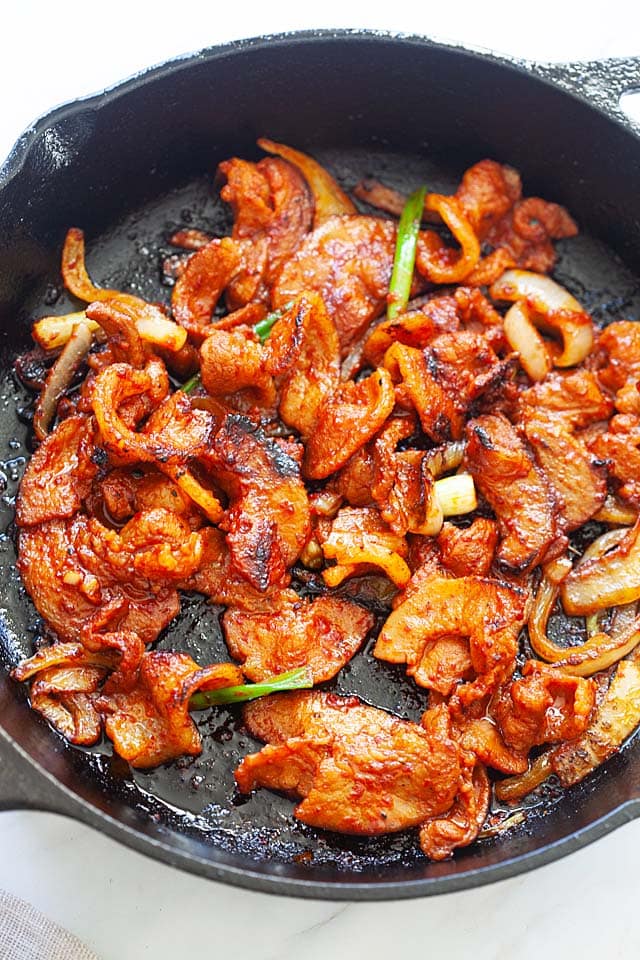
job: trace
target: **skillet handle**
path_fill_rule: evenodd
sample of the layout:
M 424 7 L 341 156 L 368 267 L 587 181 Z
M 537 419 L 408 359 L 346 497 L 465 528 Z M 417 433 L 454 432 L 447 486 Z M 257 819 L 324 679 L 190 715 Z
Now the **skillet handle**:
M 620 105 L 620 99 L 624 93 L 640 92 L 640 57 L 627 57 L 583 62 L 554 64 L 534 63 L 528 64 L 534 73 L 589 102 L 612 118 L 621 123 L 634 133 L 640 133 L 640 122 L 631 119 Z

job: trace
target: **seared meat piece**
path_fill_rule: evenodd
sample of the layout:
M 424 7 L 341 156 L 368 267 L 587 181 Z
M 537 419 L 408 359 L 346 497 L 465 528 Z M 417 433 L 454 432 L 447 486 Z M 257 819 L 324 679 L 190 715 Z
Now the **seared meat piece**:
M 408 552 L 406 540 L 393 531 L 382 519 L 375 508 L 361 508 L 343 507 L 333 521 L 319 524 L 317 533 L 325 558 L 337 561 L 337 566 L 324 570 L 324 579 L 330 586 L 335 586 L 348 576 L 367 571 L 371 566 L 380 568 L 398 586 L 404 585 L 410 577 L 410 570 L 405 562 Z
M 331 679 L 351 658 L 362 644 L 374 621 L 373 615 L 351 601 L 335 597 L 320 597 L 310 602 L 283 595 L 280 602 L 272 601 L 269 611 L 256 612 L 228 609 L 223 617 L 223 627 L 229 651 L 234 658 L 241 661 L 243 673 L 253 682 L 299 667 L 309 666 L 315 684 Z
M 497 554 L 498 561 L 508 571 L 524 573 L 540 562 L 558 536 L 557 516 L 558 506 L 555 496 L 544 474 L 535 464 L 526 449 L 517 431 L 505 417 L 500 415 L 485 415 L 469 422 L 466 428 L 468 441 L 465 462 L 477 488 L 496 513 L 502 538 Z
M 373 217 L 357 216 L 333 216 L 304 239 L 296 253 L 284 265 L 272 291 L 272 303 L 275 308 L 280 308 L 306 291 L 314 291 L 319 293 L 336 324 L 343 358 L 373 320 L 381 315 L 386 307 L 386 301 L 393 264 L 397 229 L 395 223 Z
M 396 342 L 419 349 L 426 348 L 439 333 L 455 333 L 461 325 L 457 301 L 455 295 L 447 294 L 442 296 L 434 297 L 421 304 L 420 308 L 408 311 L 391 320 L 384 320 L 374 327 L 364 343 L 363 356 L 371 365 L 378 366 L 383 362 L 386 350 Z
M 434 499 L 434 479 L 423 451 L 410 449 L 399 451 L 395 447 L 415 433 L 417 425 L 414 416 L 390 417 L 373 444 L 373 468 L 370 487 L 370 495 L 378 508 L 381 516 L 398 535 L 403 536 L 410 532 L 422 534 L 433 534 L 442 521 L 441 509 Z
M 486 159 L 475 164 L 466 170 L 456 194 L 478 238 L 483 241 L 490 232 L 509 212 L 521 196 L 521 182 L 518 172 L 512 168 L 498 163 L 492 160 Z
M 304 474 L 313 479 L 324 479 L 346 464 L 350 457 L 378 432 L 392 411 L 395 401 L 393 385 L 388 372 L 381 367 L 368 377 L 357 382 L 348 381 L 340 385 L 320 406 L 314 430 L 307 442 L 304 463 Z
M 443 565 L 456 577 L 473 576 L 485 577 L 489 575 L 493 561 L 498 539 L 498 530 L 496 522 L 486 518 L 477 517 L 469 527 L 459 528 L 450 523 L 444 524 L 437 540 Z
M 251 402 L 262 407 L 274 406 L 276 399 L 275 385 L 272 377 L 266 368 L 266 356 L 262 345 L 255 339 L 250 331 L 241 328 L 230 330 L 216 329 L 209 334 L 203 343 L 200 352 L 200 373 L 202 382 L 209 395 L 216 397 L 227 396 L 232 404 L 234 396 L 240 392 Z
M 261 590 L 282 582 L 304 546 L 310 531 L 310 512 L 307 494 L 301 479 L 299 466 L 276 441 L 268 438 L 245 417 L 228 414 L 216 433 L 210 448 L 201 460 L 211 471 L 216 483 L 229 495 L 231 503 L 220 526 L 227 532 L 227 540 L 233 563 L 239 573 L 256 589 Z
M 16 519 L 18 526 L 30 526 L 49 520 L 71 517 L 80 509 L 83 499 L 89 494 L 93 480 L 99 471 L 92 458 L 94 451 L 95 420 L 81 416 L 74 416 L 63 421 L 46 438 L 29 461 L 21 485 L 17 500 Z
M 243 680 L 240 670 L 231 663 L 215 664 L 201 669 L 187 654 L 159 651 L 144 654 L 140 667 L 138 680 L 134 688 L 121 691 L 114 689 L 95 700 L 98 710 L 105 716 L 105 731 L 113 742 L 115 751 L 136 769 L 152 767 L 184 755 L 198 755 L 202 749 L 200 735 L 189 713 L 189 698 L 199 690 L 210 690 L 241 684 Z
M 445 817 L 433 817 L 422 826 L 419 833 L 420 844 L 425 854 L 431 859 L 438 861 L 448 859 L 456 848 L 469 845 L 476 838 L 484 823 L 489 809 L 490 785 L 485 768 L 482 764 L 476 764 L 472 767 L 465 769 L 463 784 L 453 807 Z
M 305 439 L 313 434 L 324 402 L 338 387 L 340 380 L 340 347 L 336 327 L 321 298 L 315 293 L 309 292 L 302 295 L 274 326 L 267 342 L 267 369 L 279 378 L 279 411 L 282 421 L 298 430 Z
M 597 374 L 600 381 L 605 387 L 616 393 L 615 404 L 618 412 L 640 415 L 640 394 L 638 387 L 640 380 L 640 330 L 636 321 L 618 321 L 607 326 L 600 334 L 598 340 L 598 353 L 604 365 L 600 365 Z
M 640 506 L 640 417 L 629 414 L 618 414 L 611 418 L 606 431 L 596 435 L 588 442 L 589 449 L 598 457 L 608 461 L 608 467 L 617 484 L 617 493 L 634 506 Z
M 533 746 L 565 740 L 571 740 L 582 735 L 588 726 L 595 703 L 596 688 L 593 680 L 568 675 L 548 665 L 529 659 L 523 667 L 523 678 L 504 686 L 492 704 L 491 711 L 498 723 L 506 743 L 525 755 Z
M 172 296 L 172 309 L 175 320 L 187 329 L 190 339 L 198 345 L 205 339 L 211 330 L 212 313 L 223 291 L 229 284 L 236 273 L 240 270 L 242 261 L 242 249 L 229 238 L 213 239 L 189 258 L 175 285 Z
M 145 644 L 152 643 L 178 612 L 179 602 L 175 587 L 134 575 L 133 564 L 119 576 L 110 563 L 91 548 L 97 544 L 91 520 L 83 514 L 73 519 L 64 521 L 51 521 L 21 532 L 18 567 L 24 583 L 39 613 L 63 640 L 80 641 L 103 605 L 113 601 L 122 601 L 122 606 L 116 620 L 119 630 L 137 633 Z
M 314 205 L 306 180 L 293 165 L 279 158 L 268 157 L 255 164 L 236 158 L 220 164 L 219 171 L 227 180 L 221 191 L 221 198 L 230 204 L 234 213 L 233 239 L 243 242 L 244 264 L 227 289 L 227 301 L 230 309 L 236 309 L 252 300 L 268 300 L 270 288 L 280 269 L 291 257 L 312 225 Z
M 537 463 L 544 473 L 557 496 L 564 528 L 568 531 L 575 530 L 594 516 L 603 504 L 607 494 L 607 471 L 605 465 L 594 457 L 578 437 L 570 433 L 558 419 L 540 417 L 525 420 L 524 431 L 534 454 Z
M 294 810 L 296 818 L 315 827 L 347 833 L 369 835 L 389 833 L 420 825 L 427 818 L 449 810 L 457 792 L 460 769 L 458 750 L 451 737 L 447 707 L 430 710 L 423 726 L 400 720 L 378 709 L 363 705 L 359 700 L 320 692 L 305 692 L 273 696 L 245 707 L 245 721 L 252 735 L 267 741 L 269 745 L 244 759 L 236 771 L 236 782 L 244 794 L 259 786 L 290 792 L 305 799 Z
M 429 565 L 424 572 L 419 569 L 411 580 L 404 595 L 383 626 L 374 649 L 374 655 L 381 660 L 407 664 L 407 672 L 421 686 L 427 687 L 448 696 L 465 680 L 473 680 L 456 690 L 456 696 L 463 702 L 471 702 L 490 692 L 513 671 L 518 635 L 523 624 L 526 596 L 525 592 L 500 581 L 470 576 L 455 579 L 440 575 Z
M 613 411 L 613 405 L 609 397 L 602 390 L 594 373 L 584 368 L 567 372 L 554 371 L 543 380 L 520 394 L 521 411 L 524 418 L 539 417 L 551 417 L 559 420 L 569 429 L 573 431 L 582 429 L 610 417 Z

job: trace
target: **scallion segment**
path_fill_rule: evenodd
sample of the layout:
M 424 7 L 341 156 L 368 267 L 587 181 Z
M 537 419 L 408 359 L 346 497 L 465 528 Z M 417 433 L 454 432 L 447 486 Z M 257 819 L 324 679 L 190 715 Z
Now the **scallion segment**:
M 189 706 L 191 710 L 200 710 L 215 706 L 253 700 L 274 693 L 302 689 L 309 689 L 313 687 L 313 679 L 308 669 L 304 667 L 280 674 L 262 682 L 223 688 L 210 691 L 200 691 L 190 697 Z
M 399 222 L 393 268 L 389 291 L 387 314 L 389 320 L 395 319 L 405 308 L 409 300 L 411 286 L 416 256 L 417 241 L 424 204 L 426 187 L 422 186 L 408 197 L 403 210 Z
M 197 373 L 191 378 L 182 385 L 181 389 L 183 393 L 189 394 L 199 387 L 201 383 L 200 373 Z
M 263 344 L 265 343 L 275 323 L 289 310 L 294 301 L 290 301 L 281 308 L 270 313 L 265 318 L 254 325 L 253 330 Z

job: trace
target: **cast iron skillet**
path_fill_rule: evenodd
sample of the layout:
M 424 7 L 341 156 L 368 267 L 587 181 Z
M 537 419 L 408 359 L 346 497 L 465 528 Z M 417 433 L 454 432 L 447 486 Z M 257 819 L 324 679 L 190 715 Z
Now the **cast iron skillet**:
M 0 476 L 0 808 L 30 807 L 71 815 L 149 855 L 201 875 L 265 891 L 334 899 L 378 899 L 417 896 L 461 889 L 516 874 L 570 852 L 640 813 L 640 742 L 634 742 L 585 783 L 559 796 L 548 790 L 523 824 L 497 840 L 482 840 L 447 863 L 427 863 L 410 833 L 372 841 L 334 836 L 294 822 L 291 801 L 262 790 L 248 800 L 234 794 L 232 772 L 240 756 L 256 748 L 233 710 L 201 715 L 204 756 L 135 775 L 105 747 L 88 751 L 69 747 L 28 709 L 24 691 L 5 677 L 9 669 L 29 652 L 41 625 L 16 576 L 12 521 L 14 496 L 27 454 L 30 400 L 12 377 L 12 359 L 29 345 L 29 319 L 36 314 L 66 311 L 72 303 L 61 291 L 58 271 L 61 243 L 69 225 L 84 227 L 89 241 L 89 270 L 98 283 L 133 290 L 150 299 L 169 299 L 157 266 L 171 229 L 187 224 L 225 233 L 229 223 L 212 190 L 211 175 L 219 161 L 231 155 L 256 156 L 255 138 L 262 134 L 308 150 L 330 165 L 347 188 L 371 172 L 400 189 L 426 182 L 435 190 L 451 190 L 466 166 L 488 155 L 520 169 L 528 193 L 564 203 L 581 223 L 581 238 L 565 244 L 556 274 L 603 323 L 618 317 L 640 318 L 640 242 L 640 139 L 617 106 L 621 92 L 640 85 L 640 59 L 552 67 L 520 64 L 411 38 L 363 33 L 318 32 L 252 40 L 215 48 L 147 72 L 101 95 L 57 109 L 25 133 L 0 173 L 0 458 L 4 459 Z M 365 649 L 343 672 L 334 687 L 413 719 L 420 715 L 426 696 L 395 667 L 376 663 Z M 226 657 L 215 608 L 193 595 L 159 645 L 186 650 L 202 662 Z

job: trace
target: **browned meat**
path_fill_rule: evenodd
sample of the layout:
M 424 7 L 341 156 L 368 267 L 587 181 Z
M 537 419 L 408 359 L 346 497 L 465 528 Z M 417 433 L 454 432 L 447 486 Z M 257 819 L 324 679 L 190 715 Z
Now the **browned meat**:
M 428 346 L 437 335 L 444 332 L 454 333 L 461 327 L 457 301 L 455 296 L 448 294 L 427 300 L 420 308 L 408 311 L 391 320 L 385 320 L 376 325 L 366 339 L 363 349 L 363 356 L 370 364 L 378 366 L 382 364 L 386 350 L 396 342 L 419 349 Z
M 600 334 L 598 340 L 598 351 L 601 360 L 598 371 L 598 378 L 605 387 L 616 393 L 615 405 L 619 412 L 640 415 L 640 394 L 637 389 L 640 378 L 640 329 L 636 321 L 618 321 L 609 325 Z
M 80 416 L 73 416 L 61 422 L 53 432 L 49 434 L 33 455 L 27 466 L 21 485 L 16 508 L 16 521 L 19 526 L 30 526 L 49 520 L 71 517 L 80 509 L 83 500 L 89 493 L 93 481 L 99 470 L 93 461 L 95 424 L 94 420 Z
M 458 689 L 456 694 L 464 703 L 480 698 L 504 681 L 513 670 L 519 632 L 523 624 L 526 594 L 504 582 L 476 577 L 449 578 L 428 570 L 426 576 L 417 570 L 404 596 L 388 618 L 379 635 L 374 651 L 375 657 L 390 662 L 407 664 L 407 672 L 418 684 L 448 696 L 464 681 L 472 680 Z
M 588 443 L 589 449 L 598 457 L 608 462 L 608 467 L 617 484 L 617 493 L 634 506 L 640 506 L 640 417 L 629 414 L 618 414 L 610 419 L 607 431 L 596 435 Z
M 502 688 L 491 709 L 507 744 L 526 755 L 533 746 L 565 740 L 571 740 L 582 735 L 587 728 L 595 703 L 595 685 L 592 680 L 568 675 L 552 667 L 529 659 L 523 669 L 523 678 L 506 685 Z
M 336 324 L 342 353 L 344 357 L 373 319 L 381 315 L 385 309 L 394 256 L 397 226 L 392 222 L 365 216 L 338 216 L 330 218 L 303 240 L 296 254 L 284 265 L 272 291 L 273 307 L 280 308 L 304 292 L 313 291 L 319 293 Z
M 200 372 L 203 385 L 210 395 L 216 397 L 226 396 L 233 403 L 233 396 L 241 392 L 253 404 L 265 407 L 273 406 L 276 400 L 275 386 L 272 377 L 266 367 L 266 356 L 263 348 L 250 331 L 240 328 L 231 330 L 216 329 L 204 340 L 200 352 L 201 363 Z
M 371 835 L 398 831 L 419 825 L 428 817 L 443 813 L 451 807 L 457 791 L 460 770 L 457 746 L 451 737 L 447 708 L 434 709 L 422 727 L 360 703 L 356 698 L 342 698 L 332 694 L 315 692 L 278 695 L 245 707 L 245 721 L 251 733 L 270 744 L 257 753 L 245 758 L 236 771 L 236 780 L 241 791 L 246 793 L 259 786 L 283 790 L 304 798 L 294 811 L 297 818 L 313 826 L 347 833 Z
M 488 234 L 503 218 L 521 197 L 521 183 L 517 170 L 487 159 L 475 164 L 465 171 L 456 195 L 479 239 L 484 240 Z
M 378 432 L 393 409 L 395 400 L 393 386 L 390 375 L 384 368 L 380 368 L 368 377 L 357 382 L 349 381 L 342 384 L 325 400 L 320 408 L 314 431 L 307 440 L 304 464 L 305 475 L 313 479 L 324 479 L 346 464 L 350 457 Z
M 592 455 L 581 440 L 570 432 L 559 419 L 537 417 L 524 420 L 524 431 L 538 465 L 544 473 L 557 497 L 564 528 L 568 531 L 575 530 L 594 516 L 603 504 L 607 494 L 607 468 Z
M 453 807 L 446 817 L 434 817 L 422 826 L 419 833 L 420 844 L 425 854 L 431 859 L 438 861 L 448 859 L 456 848 L 468 845 L 474 841 L 482 827 L 488 813 L 490 796 L 490 785 L 484 766 L 477 763 L 472 769 L 467 770 L 459 794 Z
M 187 654 L 155 651 L 144 655 L 140 666 L 138 682 L 134 688 L 123 691 L 114 690 L 98 698 L 96 705 L 105 718 L 106 733 L 113 742 L 115 751 L 132 766 L 138 768 L 152 767 L 183 755 L 198 755 L 202 749 L 200 735 L 189 713 L 189 697 L 198 690 L 211 690 L 243 683 L 242 675 L 237 667 L 229 663 L 215 664 L 201 669 Z
M 134 575 L 133 565 L 118 577 L 112 566 L 91 548 L 96 545 L 96 538 L 92 536 L 92 521 L 82 515 L 65 521 L 55 520 L 21 532 L 19 568 L 24 583 L 39 613 L 63 640 L 79 642 L 104 604 L 121 600 L 120 614 L 116 617 L 119 630 L 137 633 L 145 644 L 152 643 L 178 612 L 179 602 L 175 588 Z
M 247 418 L 237 415 L 228 415 L 215 435 L 211 446 L 202 460 L 211 471 L 216 482 L 229 495 L 231 502 L 220 527 L 227 532 L 227 540 L 233 563 L 239 573 L 256 589 L 263 590 L 284 580 L 307 540 L 310 530 L 310 514 L 307 494 L 301 479 L 298 463 L 287 454 L 277 442 L 264 436 Z
M 545 476 L 532 460 L 517 431 L 505 417 L 500 415 L 485 415 L 469 422 L 466 429 L 468 441 L 465 461 L 478 489 L 496 513 L 502 538 L 497 554 L 498 561 L 507 571 L 522 572 L 529 570 L 543 558 L 558 535 L 557 520 L 558 506 L 553 492 Z
M 227 610 L 223 619 L 223 626 L 229 650 L 233 657 L 242 662 L 243 673 L 253 682 L 302 666 L 309 666 L 315 684 L 332 678 L 356 653 L 374 622 L 373 616 L 360 606 L 348 600 L 328 596 L 317 598 L 311 602 L 284 598 L 281 604 L 272 603 L 269 612 L 248 612 L 232 609 Z
M 244 266 L 227 289 L 227 298 L 230 309 L 235 309 L 252 300 L 267 300 L 270 288 L 283 264 L 287 263 L 312 225 L 314 205 L 305 179 L 293 165 L 279 158 L 268 157 L 255 164 L 237 158 L 221 163 L 218 169 L 227 182 L 221 191 L 221 198 L 231 205 L 234 214 L 233 239 L 243 241 Z
M 613 411 L 613 405 L 610 398 L 603 392 L 594 373 L 584 368 L 567 372 L 552 372 L 543 381 L 520 393 L 520 402 L 524 418 L 541 416 L 557 418 L 570 430 L 579 430 L 610 417 Z
M 438 537 L 438 544 L 443 565 L 456 577 L 474 576 L 487 577 L 491 569 L 498 540 L 498 530 L 496 522 L 486 518 L 477 517 L 469 527 L 459 528 L 450 523 L 445 523 Z
M 337 388 L 340 380 L 340 348 L 335 324 L 318 294 L 310 292 L 302 295 L 275 325 L 267 342 L 268 357 L 267 369 L 279 378 L 279 413 L 283 421 L 297 430 L 305 438 L 313 434 L 323 404 Z
M 398 535 L 403 536 L 410 532 L 432 534 L 441 520 L 440 508 L 434 501 L 434 480 L 423 451 L 409 449 L 400 451 L 396 449 L 399 443 L 409 438 L 415 433 L 417 425 L 414 416 L 390 417 L 373 444 L 373 467 L 370 485 L 370 495 L 378 508 L 381 516 Z
M 172 294 L 172 309 L 175 320 L 187 329 L 189 336 L 196 344 L 200 344 L 210 332 L 212 313 L 222 293 L 239 270 L 242 260 L 241 249 L 229 238 L 211 240 L 207 245 L 191 256 L 177 281 Z

